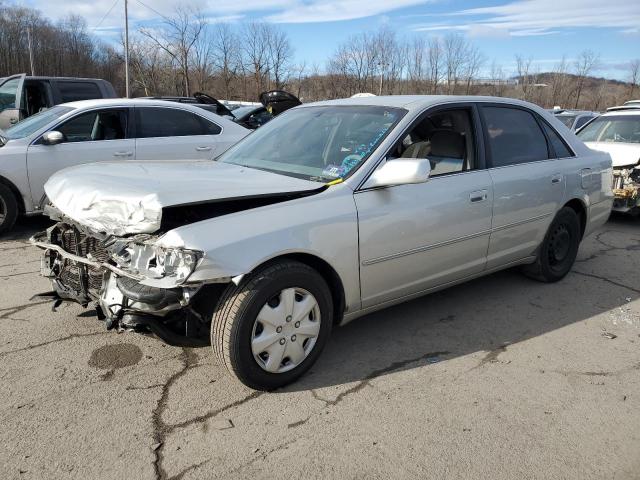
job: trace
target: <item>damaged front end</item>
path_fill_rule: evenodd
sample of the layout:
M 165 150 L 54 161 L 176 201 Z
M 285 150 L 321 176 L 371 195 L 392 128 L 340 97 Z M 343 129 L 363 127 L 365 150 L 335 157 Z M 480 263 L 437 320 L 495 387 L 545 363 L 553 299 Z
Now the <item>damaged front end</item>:
M 613 184 L 612 186 L 614 197 L 613 211 L 635 214 L 638 213 L 640 198 L 640 166 L 636 165 L 621 167 L 614 167 L 613 172 Z
M 84 306 L 95 305 L 97 318 L 105 321 L 108 329 L 117 328 L 153 333 L 169 344 L 181 346 L 197 346 L 209 344 L 209 329 L 212 299 L 219 295 L 221 284 L 189 283 L 189 277 L 203 257 L 204 253 L 180 248 L 171 249 L 154 246 L 156 237 L 147 233 L 124 237 L 101 234 L 82 226 L 49 207 L 47 214 L 58 222 L 46 231 L 32 237 L 31 243 L 44 250 L 41 268 L 43 276 L 50 278 L 57 301 L 74 301 Z

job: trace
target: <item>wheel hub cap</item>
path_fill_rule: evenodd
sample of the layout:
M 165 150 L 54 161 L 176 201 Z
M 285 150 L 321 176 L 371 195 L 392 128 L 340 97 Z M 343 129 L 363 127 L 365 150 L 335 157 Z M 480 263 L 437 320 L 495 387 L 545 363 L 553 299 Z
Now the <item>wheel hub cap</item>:
M 302 363 L 314 348 L 320 329 L 320 308 L 314 296 L 309 292 L 301 288 L 288 288 L 282 290 L 279 294 L 268 300 L 259 313 L 254 323 L 251 341 L 251 347 L 254 358 L 260 367 L 271 373 L 282 373 L 290 370 Z

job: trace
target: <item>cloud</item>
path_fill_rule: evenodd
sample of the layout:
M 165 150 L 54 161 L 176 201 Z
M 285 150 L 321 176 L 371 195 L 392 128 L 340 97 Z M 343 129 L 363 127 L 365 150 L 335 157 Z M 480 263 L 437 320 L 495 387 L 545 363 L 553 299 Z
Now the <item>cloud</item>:
M 369 17 L 408 7 L 429 3 L 430 0 L 325 0 L 311 0 L 307 1 L 300 1 L 294 6 L 272 15 L 267 16 L 266 20 L 277 23 L 304 23 L 342 21 Z
M 414 31 L 441 31 L 445 30 L 476 32 L 506 31 L 510 36 L 528 36 L 551 35 L 568 28 L 616 28 L 628 31 L 636 29 L 640 21 L 640 3 L 636 0 L 609 0 L 605 3 L 599 0 L 516 0 L 502 5 L 467 9 L 443 15 L 448 19 L 444 23 L 441 16 L 438 22 L 425 22 L 411 26 Z M 457 20 L 464 17 L 464 21 Z

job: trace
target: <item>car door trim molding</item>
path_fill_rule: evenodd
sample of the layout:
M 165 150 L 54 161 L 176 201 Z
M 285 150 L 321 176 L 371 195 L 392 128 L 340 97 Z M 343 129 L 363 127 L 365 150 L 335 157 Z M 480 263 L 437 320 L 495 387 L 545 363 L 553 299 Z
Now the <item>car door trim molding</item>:
M 458 243 L 464 241 L 487 235 L 507 229 L 543 219 L 552 215 L 552 213 L 548 213 L 515 222 L 475 233 L 432 244 L 427 245 L 391 254 L 362 261 L 361 264 L 364 266 L 368 266 L 403 257 Z
M 510 228 L 522 225 L 539 220 L 546 218 L 554 214 L 550 212 L 543 214 L 539 215 L 523 220 L 518 221 L 492 228 L 491 231 L 492 233 L 504 230 Z
M 450 245 L 482 236 L 490 234 L 492 230 L 489 229 L 475 233 L 440 242 L 415 248 L 408 250 L 371 259 L 362 261 L 362 266 L 368 266 L 390 260 L 395 259 L 414 254 L 423 252 L 437 248 Z

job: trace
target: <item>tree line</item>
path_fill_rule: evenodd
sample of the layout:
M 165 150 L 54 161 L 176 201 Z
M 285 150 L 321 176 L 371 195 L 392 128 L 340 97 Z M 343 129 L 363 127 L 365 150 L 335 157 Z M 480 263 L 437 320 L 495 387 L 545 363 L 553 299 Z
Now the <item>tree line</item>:
M 391 94 L 461 94 L 506 96 L 528 100 L 546 107 L 580 108 L 598 110 L 617 104 L 640 94 L 640 59 L 628 61 L 626 82 L 593 77 L 601 63 L 600 55 L 586 49 L 573 60 L 563 58 L 549 71 L 541 71 L 533 58 L 517 55 L 509 68 L 487 57 L 465 36 L 453 33 L 440 37 L 428 37 L 421 35 L 400 36 L 393 30 L 384 26 L 375 31 L 355 34 L 337 47 L 324 64 L 311 64 L 295 59 L 295 49 L 285 32 L 275 24 L 257 22 L 228 24 L 209 22 L 199 10 L 178 6 L 170 17 L 163 17 L 158 25 L 131 32 L 129 46 L 130 85 L 132 96 L 171 95 L 191 95 L 198 90 L 219 98 L 256 101 L 260 92 L 273 89 L 287 89 L 305 101 L 347 97 L 356 93 Z M 33 71 L 37 75 L 97 77 L 109 80 L 119 92 L 124 93 L 124 46 L 104 43 L 94 35 L 83 18 L 73 15 L 57 22 L 47 19 L 36 9 L 0 4 L 0 76 L 31 71 L 29 41 L 33 58 Z

